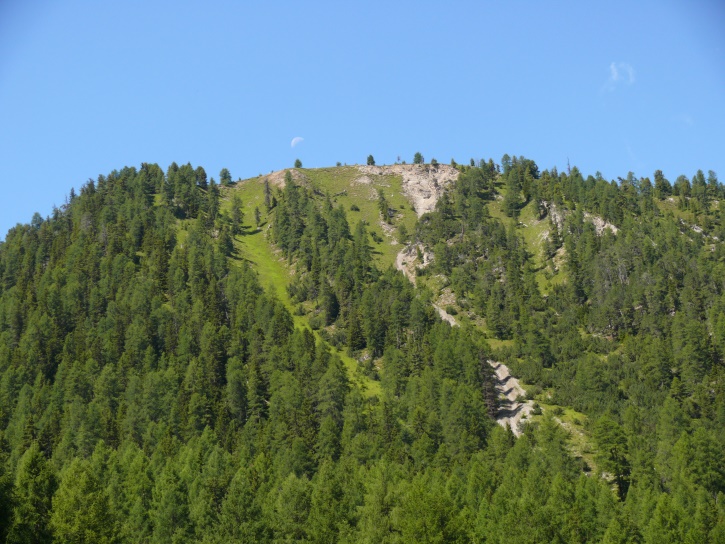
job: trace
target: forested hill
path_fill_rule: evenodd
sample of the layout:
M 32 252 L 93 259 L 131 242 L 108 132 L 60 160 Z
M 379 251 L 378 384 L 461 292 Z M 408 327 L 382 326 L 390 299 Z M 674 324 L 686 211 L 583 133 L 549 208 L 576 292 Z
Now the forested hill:
M 669 182 L 658 170 L 652 180 L 629 175 L 614 182 L 572 171 L 541 171 L 531 159 L 506 156 L 495 162 L 294 169 L 235 183 L 225 168 L 217 185 L 201 167 L 146 164 L 90 180 L 59 209 L 12 229 L 0 247 L 0 542 L 647 542 L 725 542 L 725 189 L 713 172 Z M 491 362 L 504 362 L 523 383 L 534 411 L 522 421 L 520 438 L 495 422 L 504 407 Z M 461 326 L 453 327 L 439 318 L 439 311 Z

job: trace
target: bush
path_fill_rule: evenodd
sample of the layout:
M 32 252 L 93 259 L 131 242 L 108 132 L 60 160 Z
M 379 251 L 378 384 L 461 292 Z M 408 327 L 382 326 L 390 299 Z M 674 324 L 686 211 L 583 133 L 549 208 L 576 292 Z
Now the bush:
M 296 159 L 294 165 L 295 168 L 302 168 L 302 163 L 300 159 Z
M 347 337 L 346 332 L 342 329 L 336 329 L 333 333 L 330 338 L 330 343 L 335 347 L 340 349 L 344 348 L 347 344 Z
M 527 391 L 527 395 L 526 395 L 529 400 L 533 400 L 539 395 L 543 392 L 543 390 L 540 386 L 536 385 L 534 385 L 529 387 Z
M 445 307 L 445 311 L 449 314 L 454 316 L 458 314 L 457 310 L 454 306 L 450 305 L 448 305 Z
M 403 244 L 407 243 L 408 237 L 408 233 L 405 224 L 401 223 L 398 228 L 398 242 L 402 244 Z
M 355 204 L 352 204 L 350 208 L 351 211 L 360 211 L 359 207 Z
M 322 328 L 324 324 L 324 319 L 322 315 L 315 315 L 309 319 L 309 324 L 313 331 L 314 330 L 321 330 L 322 334 Z

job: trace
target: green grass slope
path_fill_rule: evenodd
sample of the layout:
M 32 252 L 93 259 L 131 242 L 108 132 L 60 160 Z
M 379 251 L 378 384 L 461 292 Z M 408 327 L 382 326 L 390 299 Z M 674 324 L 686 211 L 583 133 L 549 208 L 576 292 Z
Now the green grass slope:
M 241 263 L 244 259 L 257 271 L 262 285 L 286 305 L 293 317 L 295 326 L 311 328 L 307 316 L 297 315 L 287 290 L 294 273 L 293 269 L 275 248 L 268 238 L 270 224 L 264 203 L 264 176 L 243 181 L 223 190 L 223 209 L 230 209 L 232 195 L 237 194 L 241 198 L 244 212 L 244 232 L 234 238 L 235 252 L 232 262 Z M 343 351 L 330 347 L 340 357 L 348 370 L 350 379 L 361 387 L 368 396 L 375 396 L 380 394 L 380 383 L 360 373 L 358 362 Z M 255 208 L 260 209 L 261 217 L 259 228 L 255 224 Z M 316 338 L 320 336 L 315 332 Z

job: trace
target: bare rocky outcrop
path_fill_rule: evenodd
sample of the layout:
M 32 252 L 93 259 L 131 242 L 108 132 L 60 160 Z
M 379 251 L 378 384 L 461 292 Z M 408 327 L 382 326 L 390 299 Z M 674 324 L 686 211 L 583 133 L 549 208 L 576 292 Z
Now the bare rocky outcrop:
M 452 326 L 458 326 L 458 323 L 454 317 L 443 309 L 442 307 L 436 304 L 432 304 L 438 313 L 442 320 L 446 321 Z
M 267 175 L 259 176 L 263 180 L 267 180 L 272 187 L 284 187 L 285 181 L 285 175 L 287 171 L 289 171 L 293 180 L 296 184 L 305 186 L 308 182 L 308 178 L 303 172 L 298 169 L 286 169 L 273 172 Z
M 356 179 L 355 183 L 370 183 L 370 176 L 400 176 L 402 180 L 402 188 L 407 198 L 412 202 L 419 217 L 423 214 L 434 210 L 437 202 L 447 185 L 458 178 L 459 170 L 449 165 L 411 164 L 413 165 L 387 165 L 381 166 L 363 165 L 357 166 L 362 176 Z
M 414 285 L 415 283 L 416 269 L 427 267 L 433 257 L 433 254 L 425 250 L 423 244 L 418 243 L 416 244 L 410 244 L 406 246 L 397 254 L 396 261 L 396 269 L 400 270 Z M 416 263 L 419 251 L 423 258 L 422 262 Z
M 529 417 L 534 408 L 534 403 L 530 400 L 518 400 L 525 396 L 525 391 L 520 385 L 517 379 L 510 374 L 509 368 L 501 363 L 490 360 L 487 362 L 494 370 L 496 378 L 496 389 L 499 395 L 499 409 L 496 418 L 497 423 L 503 426 L 508 425 L 516 437 L 521 436 L 521 431 L 519 425 L 522 419 Z
M 608 229 L 614 234 L 618 234 L 618 228 L 612 224 L 606 221 L 599 216 L 585 212 L 584 215 L 584 219 L 593 223 L 595 229 L 598 236 L 602 235 L 604 230 Z
M 560 232 L 564 227 L 565 216 L 562 210 L 559 209 L 556 204 L 547 202 L 543 202 L 544 207 L 546 208 L 552 222 Z

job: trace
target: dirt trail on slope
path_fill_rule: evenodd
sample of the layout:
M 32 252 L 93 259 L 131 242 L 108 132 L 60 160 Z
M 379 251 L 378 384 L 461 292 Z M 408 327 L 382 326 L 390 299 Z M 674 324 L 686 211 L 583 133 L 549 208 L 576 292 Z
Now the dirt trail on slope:
M 508 366 L 488 359 L 488 363 L 494 370 L 496 381 L 495 386 L 499 400 L 499 409 L 495 419 L 499 425 L 510 427 L 514 435 L 518 437 L 521 433 L 519 426 L 520 422 L 524 417 L 528 418 L 533 410 L 533 401 L 528 400 L 520 403 L 517 399 L 524 396 L 525 392 L 516 378 L 511 375 Z M 413 262 L 417 253 L 415 245 L 409 245 L 399 252 L 396 259 L 396 268 L 402 272 L 411 282 L 415 284 L 415 266 Z M 446 321 L 452 326 L 458 326 L 456 319 L 435 303 L 435 308 L 442 319 Z

